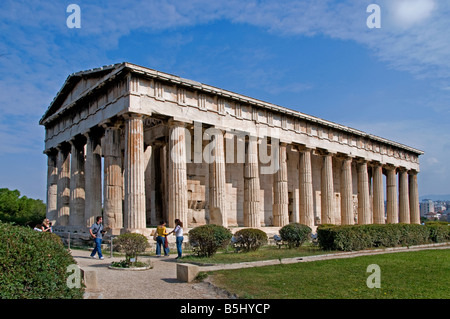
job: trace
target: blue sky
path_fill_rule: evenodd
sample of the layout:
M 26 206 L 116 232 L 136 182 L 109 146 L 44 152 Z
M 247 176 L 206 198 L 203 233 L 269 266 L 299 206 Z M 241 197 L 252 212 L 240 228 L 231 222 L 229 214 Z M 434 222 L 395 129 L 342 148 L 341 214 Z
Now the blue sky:
M 46 157 L 43 153 L 44 128 L 37 123 L 70 73 L 110 64 L 126 61 L 236 92 L 352 127 L 423 150 L 426 154 L 420 157 L 419 194 L 450 194 L 450 36 L 450 4 L 447 0 L 275 1 L 214 1 L 208 0 L 160 1 L 37 1 L 1 0 L 0 8 L 0 186 L 20 190 L 23 195 L 45 200 L 46 184 Z M 381 29 L 368 29 L 366 7 L 373 2 L 381 7 Z M 81 12 L 81 29 L 71 29 L 66 26 L 67 6 L 72 3 L 79 5 Z

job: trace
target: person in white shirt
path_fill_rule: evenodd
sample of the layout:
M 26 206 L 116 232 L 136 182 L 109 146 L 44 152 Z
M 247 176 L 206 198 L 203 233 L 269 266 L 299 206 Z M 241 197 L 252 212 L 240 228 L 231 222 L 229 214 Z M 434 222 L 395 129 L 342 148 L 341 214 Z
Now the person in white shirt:
M 179 219 L 175 219 L 175 228 L 168 234 L 175 233 L 176 239 L 176 245 L 178 254 L 179 255 L 175 258 L 178 259 L 182 257 L 182 245 L 184 237 L 183 234 L 183 224 Z

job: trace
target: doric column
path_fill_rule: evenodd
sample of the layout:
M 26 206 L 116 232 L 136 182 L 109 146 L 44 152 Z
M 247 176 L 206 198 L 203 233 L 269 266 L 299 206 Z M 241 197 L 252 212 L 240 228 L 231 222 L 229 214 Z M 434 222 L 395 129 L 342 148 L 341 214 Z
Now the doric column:
M 209 144 L 210 150 L 209 177 L 209 205 L 210 223 L 227 227 L 228 224 L 227 220 L 226 197 L 226 184 L 225 165 L 224 132 L 219 129 L 209 129 L 208 131 L 213 133 L 211 136 L 211 143 Z
M 327 153 L 323 155 L 323 163 L 321 177 L 321 224 L 335 224 L 334 207 L 334 187 L 333 182 L 332 159 L 332 154 Z
M 61 226 L 67 226 L 69 221 L 70 207 L 70 145 L 67 143 L 63 143 L 58 146 L 57 169 L 58 173 L 57 192 L 57 212 L 56 225 Z
M 174 219 L 180 219 L 183 223 L 184 227 L 188 227 L 188 206 L 187 183 L 186 158 L 185 135 L 185 123 L 177 121 L 169 121 L 169 143 L 168 192 L 169 196 L 168 200 L 169 214 L 169 226 L 174 226 Z
M 408 183 L 408 175 L 406 169 L 401 168 L 400 170 L 399 168 L 399 222 L 401 223 L 405 223 L 409 224 L 410 222 L 409 196 Z
M 410 211 L 410 220 L 411 224 L 420 224 L 420 217 L 419 196 L 418 191 L 417 172 L 415 171 L 410 171 L 409 174 L 409 189 Z
M 57 195 L 58 173 L 57 164 L 58 150 L 52 149 L 45 152 L 48 156 L 47 185 L 47 205 L 46 218 L 48 218 L 52 224 L 55 224 L 57 217 Z
M 300 148 L 299 151 L 299 175 L 300 209 L 300 223 L 306 225 L 310 227 L 314 227 L 314 217 L 313 194 L 312 174 L 311 163 L 311 149 L 305 148 Z
M 385 167 L 387 173 L 386 184 L 386 203 L 387 223 L 398 223 L 398 209 L 397 194 L 396 171 L 395 167 L 389 165 Z
M 370 206 L 369 183 L 367 165 L 367 160 L 360 160 L 357 166 L 357 171 L 358 193 L 358 224 L 371 224 L 372 222 Z
M 378 224 L 384 224 L 385 222 L 384 198 L 383 179 L 382 167 L 380 163 L 374 163 L 372 168 L 373 172 L 373 223 Z
M 341 225 L 354 225 L 353 202 L 353 194 L 352 171 L 352 158 L 348 157 L 344 157 L 342 161 L 341 178 L 340 182 L 341 192 Z
M 86 142 L 84 137 L 77 136 L 79 137 L 70 141 L 71 147 L 71 167 L 70 190 L 70 207 L 69 226 L 84 226 L 85 210 L 85 161 L 84 146 Z
M 287 162 L 286 151 L 286 143 L 280 143 L 279 150 L 279 169 L 275 172 L 273 176 L 274 180 L 273 205 L 273 225 L 276 226 L 281 227 L 289 223 L 289 214 L 288 207 L 289 203 L 288 192 Z
M 130 113 L 124 115 L 125 121 L 125 144 L 124 167 L 124 227 L 125 231 L 131 231 L 146 228 L 145 188 L 144 179 L 145 170 L 144 163 L 144 142 L 143 119 L 141 114 Z
M 249 227 L 260 227 L 260 214 L 259 210 L 260 194 L 259 164 L 258 161 L 258 148 L 257 137 L 249 136 L 246 149 L 246 159 L 244 167 L 244 226 Z
M 97 216 L 101 216 L 102 212 L 102 190 L 101 167 L 101 146 L 100 144 L 101 132 L 96 126 L 84 135 L 87 139 L 86 146 L 85 175 L 85 226 L 89 227 L 94 223 Z
M 104 217 L 103 224 L 107 227 L 113 229 L 121 229 L 123 226 L 123 213 L 122 209 L 123 203 L 123 182 L 122 165 L 121 142 L 121 134 L 120 123 L 109 123 L 104 125 L 105 131 L 102 148 L 104 159 Z

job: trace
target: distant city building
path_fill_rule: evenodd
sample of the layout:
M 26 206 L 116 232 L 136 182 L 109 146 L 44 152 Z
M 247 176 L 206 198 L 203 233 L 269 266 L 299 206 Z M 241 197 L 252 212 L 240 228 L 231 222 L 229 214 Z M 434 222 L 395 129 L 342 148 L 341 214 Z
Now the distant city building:
M 434 213 L 435 211 L 435 206 L 433 201 L 428 199 L 425 199 L 420 202 L 420 216 L 424 216 L 425 217 L 430 213 Z

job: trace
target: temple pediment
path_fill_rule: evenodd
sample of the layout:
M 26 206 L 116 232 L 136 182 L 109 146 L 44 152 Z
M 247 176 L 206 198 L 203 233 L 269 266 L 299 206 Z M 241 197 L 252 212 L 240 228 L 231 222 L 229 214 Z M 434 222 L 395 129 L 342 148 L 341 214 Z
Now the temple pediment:
M 59 113 L 66 108 L 96 87 L 97 87 L 111 74 L 116 70 L 118 70 L 123 64 L 121 63 L 88 70 L 74 73 L 68 76 L 60 90 L 57 94 L 40 121 L 40 124 L 43 125 L 50 118 L 54 115 Z

